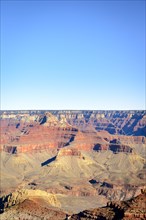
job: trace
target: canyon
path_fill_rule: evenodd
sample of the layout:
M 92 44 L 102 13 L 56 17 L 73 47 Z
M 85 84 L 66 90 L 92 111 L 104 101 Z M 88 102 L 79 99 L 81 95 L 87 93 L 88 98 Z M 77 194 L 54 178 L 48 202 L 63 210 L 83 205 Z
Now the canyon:
M 145 201 L 146 163 L 146 118 L 145 111 L 78 111 L 64 110 L 56 111 L 32 110 L 30 111 L 1 111 L 0 122 L 0 132 L 1 136 L 0 149 L 0 175 L 1 179 L 0 192 L 0 218 L 5 219 L 35 219 L 117 219 L 117 213 L 121 213 L 119 219 L 136 219 L 136 216 L 140 216 L 139 219 L 145 219 L 145 213 L 139 205 L 135 214 L 131 214 L 133 209 L 131 204 L 139 204 L 139 201 Z

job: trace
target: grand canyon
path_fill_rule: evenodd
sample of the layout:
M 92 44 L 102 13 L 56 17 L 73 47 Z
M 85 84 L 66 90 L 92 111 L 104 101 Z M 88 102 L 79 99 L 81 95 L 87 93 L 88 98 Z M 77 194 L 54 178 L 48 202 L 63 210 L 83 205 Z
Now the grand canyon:
M 49 219 L 58 220 L 69 219 L 73 220 L 82 219 L 107 219 L 111 220 L 126 219 L 146 219 L 146 190 L 145 186 L 146 178 L 146 118 L 145 111 L 136 110 L 122 111 L 62 110 L 36 110 L 22 111 L 1 111 L 0 122 L 0 132 L 1 136 L 0 149 L 0 209 L 0 217 L 2 220 L 11 219 Z

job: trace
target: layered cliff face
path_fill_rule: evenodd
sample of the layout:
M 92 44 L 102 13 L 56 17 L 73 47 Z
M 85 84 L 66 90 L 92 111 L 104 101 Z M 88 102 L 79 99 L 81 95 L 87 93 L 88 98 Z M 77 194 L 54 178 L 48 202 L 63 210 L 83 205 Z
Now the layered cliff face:
M 58 111 L 55 115 L 59 118 L 63 116 L 64 116 L 71 125 L 75 126 L 75 125 L 79 128 L 83 130 L 91 127 L 97 130 L 105 130 L 112 134 L 134 135 L 138 135 L 142 136 L 146 135 L 146 119 L 145 112 L 143 111 L 61 111 L 63 112 Z
M 31 151 L 38 151 L 40 150 L 53 148 L 56 149 L 64 146 L 69 142 L 71 138 L 73 138 L 77 130 L 69 125 L 66 121 L 60 121 L 54 116 L 50 113 L 45 113 L 47 114 L 29 116 L 28 114 L 22 115 L 16 115 L 16 117 L 4 118 L 1 119 L 1 147 L 4 151 L 14 153 L 26 152 Z
M 83 130 L 92 128 L 98 131 L 99 130 L 105 130 L 112 134 L 134 135 L 137 136 L 145 136 L 146 134 L 146 118 L 145 111 L 131 111 L 133 110 L 125 111 L 73 111 L 67 110 L 57 111 L 43 111 L 39 110 L 37 111 L 12 111 L 2 112 L 1 117 L 2 118 L 15 118 L 16 114 L 18 118 L 26 116 L 25 121 L 29 115 L 28 120 L 32 119 L 32 121 L 35 117 L 35 120 L 40 120 L 41 123 L 45 122 L 45 117 L 41 116 L 43 115 L 47 117 L 48 118 L 49 117 L 45 114 L 50 114 L 50 112 L 53 116 L 53 121 L 50 121 L 52 120 L 52 115 L 50 120 L 46 121 L 53 124 L 57 123 L 57 118 L 60 122 L 60 126 L 63 126 L 68 123 L 74 127 L 75 126 L 79 129 Z M 38 119 L 38 117 L 42 118 Z
M 145 185 L 146 163 L 146 153 L 145 122 L 144 111 L 52 111 L 48 112 L 40 111 L 21 111 L 17 112 L 2 112 L 0 121 L 1 143 L 0 147 L 1 151 L 1 168 L 0 172 L 1 178 L 1 203 L 4 207 L 8 205 L 8 199 L 11 205 L 16 207 L 17 215 L 19 209 L 23 210 L 23 208 L 27 210 L 26 214 L 30 212 L 28 206 L 32 203 L 34 207 L 39 207 L 40 200 L 44 204 L 47 202 L 41 199 L 41 194 L 46 193 L 54 194 L 56 197 L 61 210 L 70 213 L 76 213 L 87 208 L 93 208 L 105 206 L 108 201 L 118 201 L 130 199 L 138 195 Z M 44 213 L 50 212 L 54 215 L 66 217 L 65 213 L 61 211 L 57 214 L 58 210 L 51 211 L 50 206 L 45 206 L 38 213 L 39 217 L 41 211 Z M 22 195 L 23 198 L 20 202 L 18 194 Z M 6 217 L 7 207 L 2 215 Z M 29 191 L 29 196 L 24 195 L 23 193 Z M 37 192 L 41 192 L 39 199 Z M 13 196 L 10 196 L 12 192 Z

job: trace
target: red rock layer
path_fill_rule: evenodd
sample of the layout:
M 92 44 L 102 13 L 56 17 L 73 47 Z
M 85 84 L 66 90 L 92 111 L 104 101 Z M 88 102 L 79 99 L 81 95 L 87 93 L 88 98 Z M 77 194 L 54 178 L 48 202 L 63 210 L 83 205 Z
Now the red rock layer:
M 47 149 L 59 149 L 68 145 L 72 144 L 72 146 L 81 150 L 92 150 L 101 151 L 110 150 L 115 153 L 119 152 L 123 152 L 132 153 L 131 145 L 138 144 L 146 144 L 146 138 L 142 136 L 111 135 L 106 131 L 97 131 L 91 126 L 89 130 L 83 131 L 78 131 L 78 129 L 70 126 L 66 120 L 65 116 L 61 116 L 60 120 L 56 117 L 48 113 L 41 115 L 36 115 L 30 116 L 29 114 L 19 115 L 14 115 L 14 117 L 1 119 L 1 127 L 0 125 L 1 133 L 1 142 L 0 149 L 10 153 L 13 153 L 37 151 Z M 113 143 L 114 138 L 117 142 Z

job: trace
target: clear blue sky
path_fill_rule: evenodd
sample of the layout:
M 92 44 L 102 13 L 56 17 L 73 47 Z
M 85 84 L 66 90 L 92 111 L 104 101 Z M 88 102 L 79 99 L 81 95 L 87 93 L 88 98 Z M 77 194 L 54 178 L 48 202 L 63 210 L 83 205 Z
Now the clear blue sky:
M 121 1 L 40 1 L 6 1 L 1 1 L 1 109 L 91 109 L 95 110 L 106 109 L 145 109 L 145 1 L 141 0 Z

